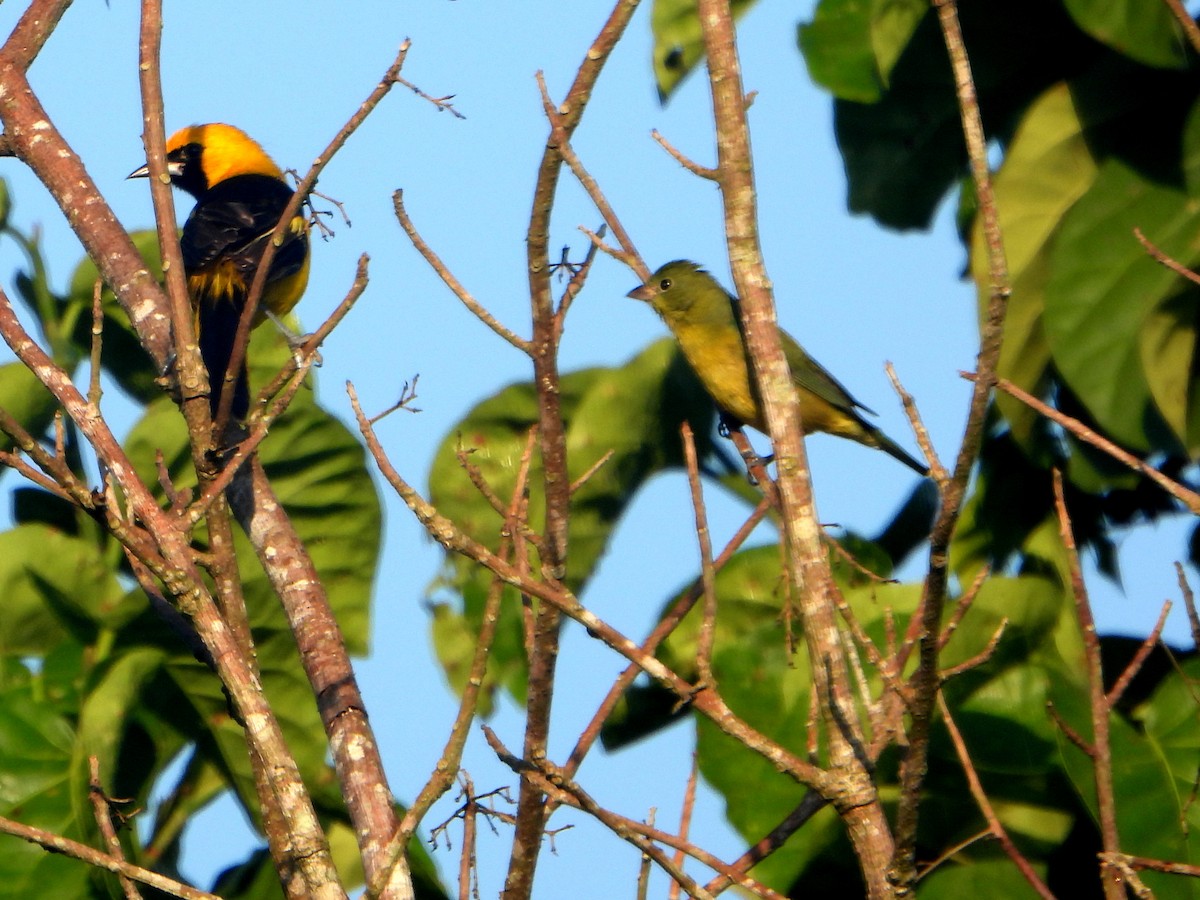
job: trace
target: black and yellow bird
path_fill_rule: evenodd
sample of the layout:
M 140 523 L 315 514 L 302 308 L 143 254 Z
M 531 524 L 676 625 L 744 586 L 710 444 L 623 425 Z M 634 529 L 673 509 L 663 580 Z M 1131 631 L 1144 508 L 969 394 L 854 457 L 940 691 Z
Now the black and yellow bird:
M 677 260 L 660 267 L 645 284 L 629 292 L 629 296 L 649 303 L 669 327 L 689 363 L 729 425 L 746 424 L 766 433 L 765 416 L 752 379 L 736 300 L 707 272 L 691 261 Z M 780 337 L 799 400 L 801 420 L 806 432 L 828 432 L 885 452 L 924 476 L 929 470 L 859 414 L 859 410 L 872 412 L 852 396 L 828 371 L 810 357 L 790 335 L 780 329 Z
M 258 144 L 240 129 L 221 123 L 188 126 L 175 133 L 167 142 L 167 171 L 172 183 L 196 198 L 196 204 L 183 227 L 180 242 L 201 354 L 211 380 L 210 404 L 214 419 L 220 406 L 223 384 L 232 356 L 238 324 L 264 252 L 294 192 L 284 178 L 283 172 Z M 269 267 L 254 323 L 256 327 L 270 314 L 282 317 L 297 304 L 307 285 L 310 258 L 307 223 L 300 213 L 290 220 Z M 244 364 L 235 381 L 231 410 L 235 419 L 245 418 L 250 403 Z M 149 177 L 148 164 L 132 172 L 130 178 Z

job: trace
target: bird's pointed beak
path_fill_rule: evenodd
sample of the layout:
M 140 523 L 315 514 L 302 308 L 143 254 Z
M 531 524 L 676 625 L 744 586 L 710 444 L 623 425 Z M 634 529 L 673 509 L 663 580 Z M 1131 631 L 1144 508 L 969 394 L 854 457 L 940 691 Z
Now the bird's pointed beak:
M 628 292 L 626 296 L 635 299 L 648 302 L 653 298 L 653 290 L 651 286 L 647 284 L 643 284 Z
M 136 169 L 127 176 L 127 180 L 150 177 L 150 172 L 149 165 L 147 164 Z M 167 175 L 172 178 L 179 176 L 182 171 L 182 165 L 178 162 L 168 160 L 167 165 Z

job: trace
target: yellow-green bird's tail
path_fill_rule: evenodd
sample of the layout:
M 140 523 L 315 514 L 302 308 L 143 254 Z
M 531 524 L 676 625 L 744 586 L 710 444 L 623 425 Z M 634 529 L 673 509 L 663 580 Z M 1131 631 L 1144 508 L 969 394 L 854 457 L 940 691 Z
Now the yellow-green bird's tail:
M 886 435 L 879 429 L 867 422 L 859 422 L 863 427 L 863 436 L 857 439 L 864 444 L 882 450 L 915 471 L 922 476 L 928 476 L 929 470 L 927 466 L 917 460 Z

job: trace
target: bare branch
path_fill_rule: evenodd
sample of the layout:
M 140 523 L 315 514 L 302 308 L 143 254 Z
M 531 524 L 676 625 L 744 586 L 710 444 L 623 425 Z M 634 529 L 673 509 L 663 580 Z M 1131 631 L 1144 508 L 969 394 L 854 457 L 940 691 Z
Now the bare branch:
M 109 855 L 112 859 L 123 860 L 124 856 L 120 841 L 113 826 L 110 807 L 110 799 L 104 791 L 100 781 L 99 760 L 95 755 L 89 757 L 89 796 L 92 803 L 94 816 Z M 141 900 L 141 894 L 132 879 L 123 872 L 118 872 L 118 879 L 127 900 Z
M 1101 450 L 1123 464 L 1153 481 L 1165 491 L 1185 505 L 1192 514 L 1200 515 L 1200 495 L 1165 475 L 1153 467 L 1129 453 L 1074 418 L 1066 415 L 1044 403 L 1004 378 L 996 381 L 996 387 L 1063 427 L 1081 440 Z
M 970 476 L 982 444 L 991 388 L 998 362 L 1011 284 L 988 163 L 987 144 L 971 67 L 963 39 L 955 0 L 932 0 L 951 63 L 970 170 L 979 207 L 979 219 L 985 243 L 989 277 L 987 306 L 982 325 L 978 361 L 980 377 L 973 388 L 966 425 L 951 479 L 941 482 L 941 503 L 930 539 L 930 564 L 919 609 L 910 622 L 908 640 L 919 640 L 918 666 L 912 682 L 914 694 L 908 749 L 901 762 L 900 795 L 895 821 L 896 845 L 888 881 L 909 892 L 916 878 L 916 848 L 920 799 L 928 762 L 929 734 L 939 683 L 940 626 L 948 588 L 948 548 L 960 514 Z
M 938 706 L 966 777 L 971 794 L 988 824 L 991 833 L 1033 889 L 1045 900 L 1056 900 L 1053 895 L 1024 855 L 1019 851 L 996 814 L 978 776 L 963 738 L 951 714 L 943 694 L 939 691 Z
M 408 214 L 403 202 L 403 190 L 398 190 L 393 193 L 393 207 L 398 221 L 413 245 L 466 308 L 495 333 L 515 348 L 527 354 L 531 352 L 529 341 L 521 337 L 499 322 L 464 287 L 420 235 Z
M 1084 645 L 1093 735 L 1094 786 L 1096 791 L 1099 823 L 1104 851 L 1110 854 L 1120 853 L 1120 840 L 1116 813 L 1109 727 L 1110 707 L 1104 692 L 1100 644 L 1081 570 L 1071 525 L 1064 498 L 1061 472 L 1055 469 L 1053 473 L 1053 486 L 1061 540 L 1067 552 L 1073 594 Z M 1126 895 L 1118 873 L 1110 867 L 1101 866 L 1101 874 L 1106 900 L 1122 900 Z
M 83 861 L 90 865 L 116 873 L 183 900 L 222 900 L 216 895 L 202 891 L 96 850 L 83 844 L 38 828 L 27 826 L 4 817 L 0 817 L 0 832 L 15 836 L 38 845 L 51 852 L 58 853 Z
M 914 398 L 903 386 L 896 373 L 893 365 L 890 361 L 885 363 L 885 370 L 894 390 L 900 399 L 922 453 L 929 465 L 931 477 L 940 485 L 950 478 L 934 448 L 930 436 L 917 408 Z
M 1166 601 L 1163 606 L 1158 619 L 1152 631 L 1144 640 L 1136 653 L 1107 694 L 1105 699 L 1109 709 L 1115 707 L 1132 681 L 1139 671 L 1155 645 L 1159 642 L 1168 615 L 1172 607 L 1171 601 Z
M 706 167 L 699 164 L 687 157 L 670 143 L 656 128 L 651 131 L 651 136 L 663 149 L 686 169 L 697 176 L 708 180 L 719 181 L 719 173 L 717 169 Z

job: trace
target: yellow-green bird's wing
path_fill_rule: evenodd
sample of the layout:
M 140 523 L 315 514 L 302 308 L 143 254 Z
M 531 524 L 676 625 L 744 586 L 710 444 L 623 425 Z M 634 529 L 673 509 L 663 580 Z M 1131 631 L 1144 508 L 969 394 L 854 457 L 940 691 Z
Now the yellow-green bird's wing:
M 809 392 L 818 398 L 857 418 L 856 409 L 861 409 L 874 415 L 874 411 L 867 407 L 852 396 L 849 392 L 832 374 L 811 357 L 806 352 L 788 333 L 780 329 L 780 334 L 784 352 L 792 374 L 793 383 L 799 388 Z

